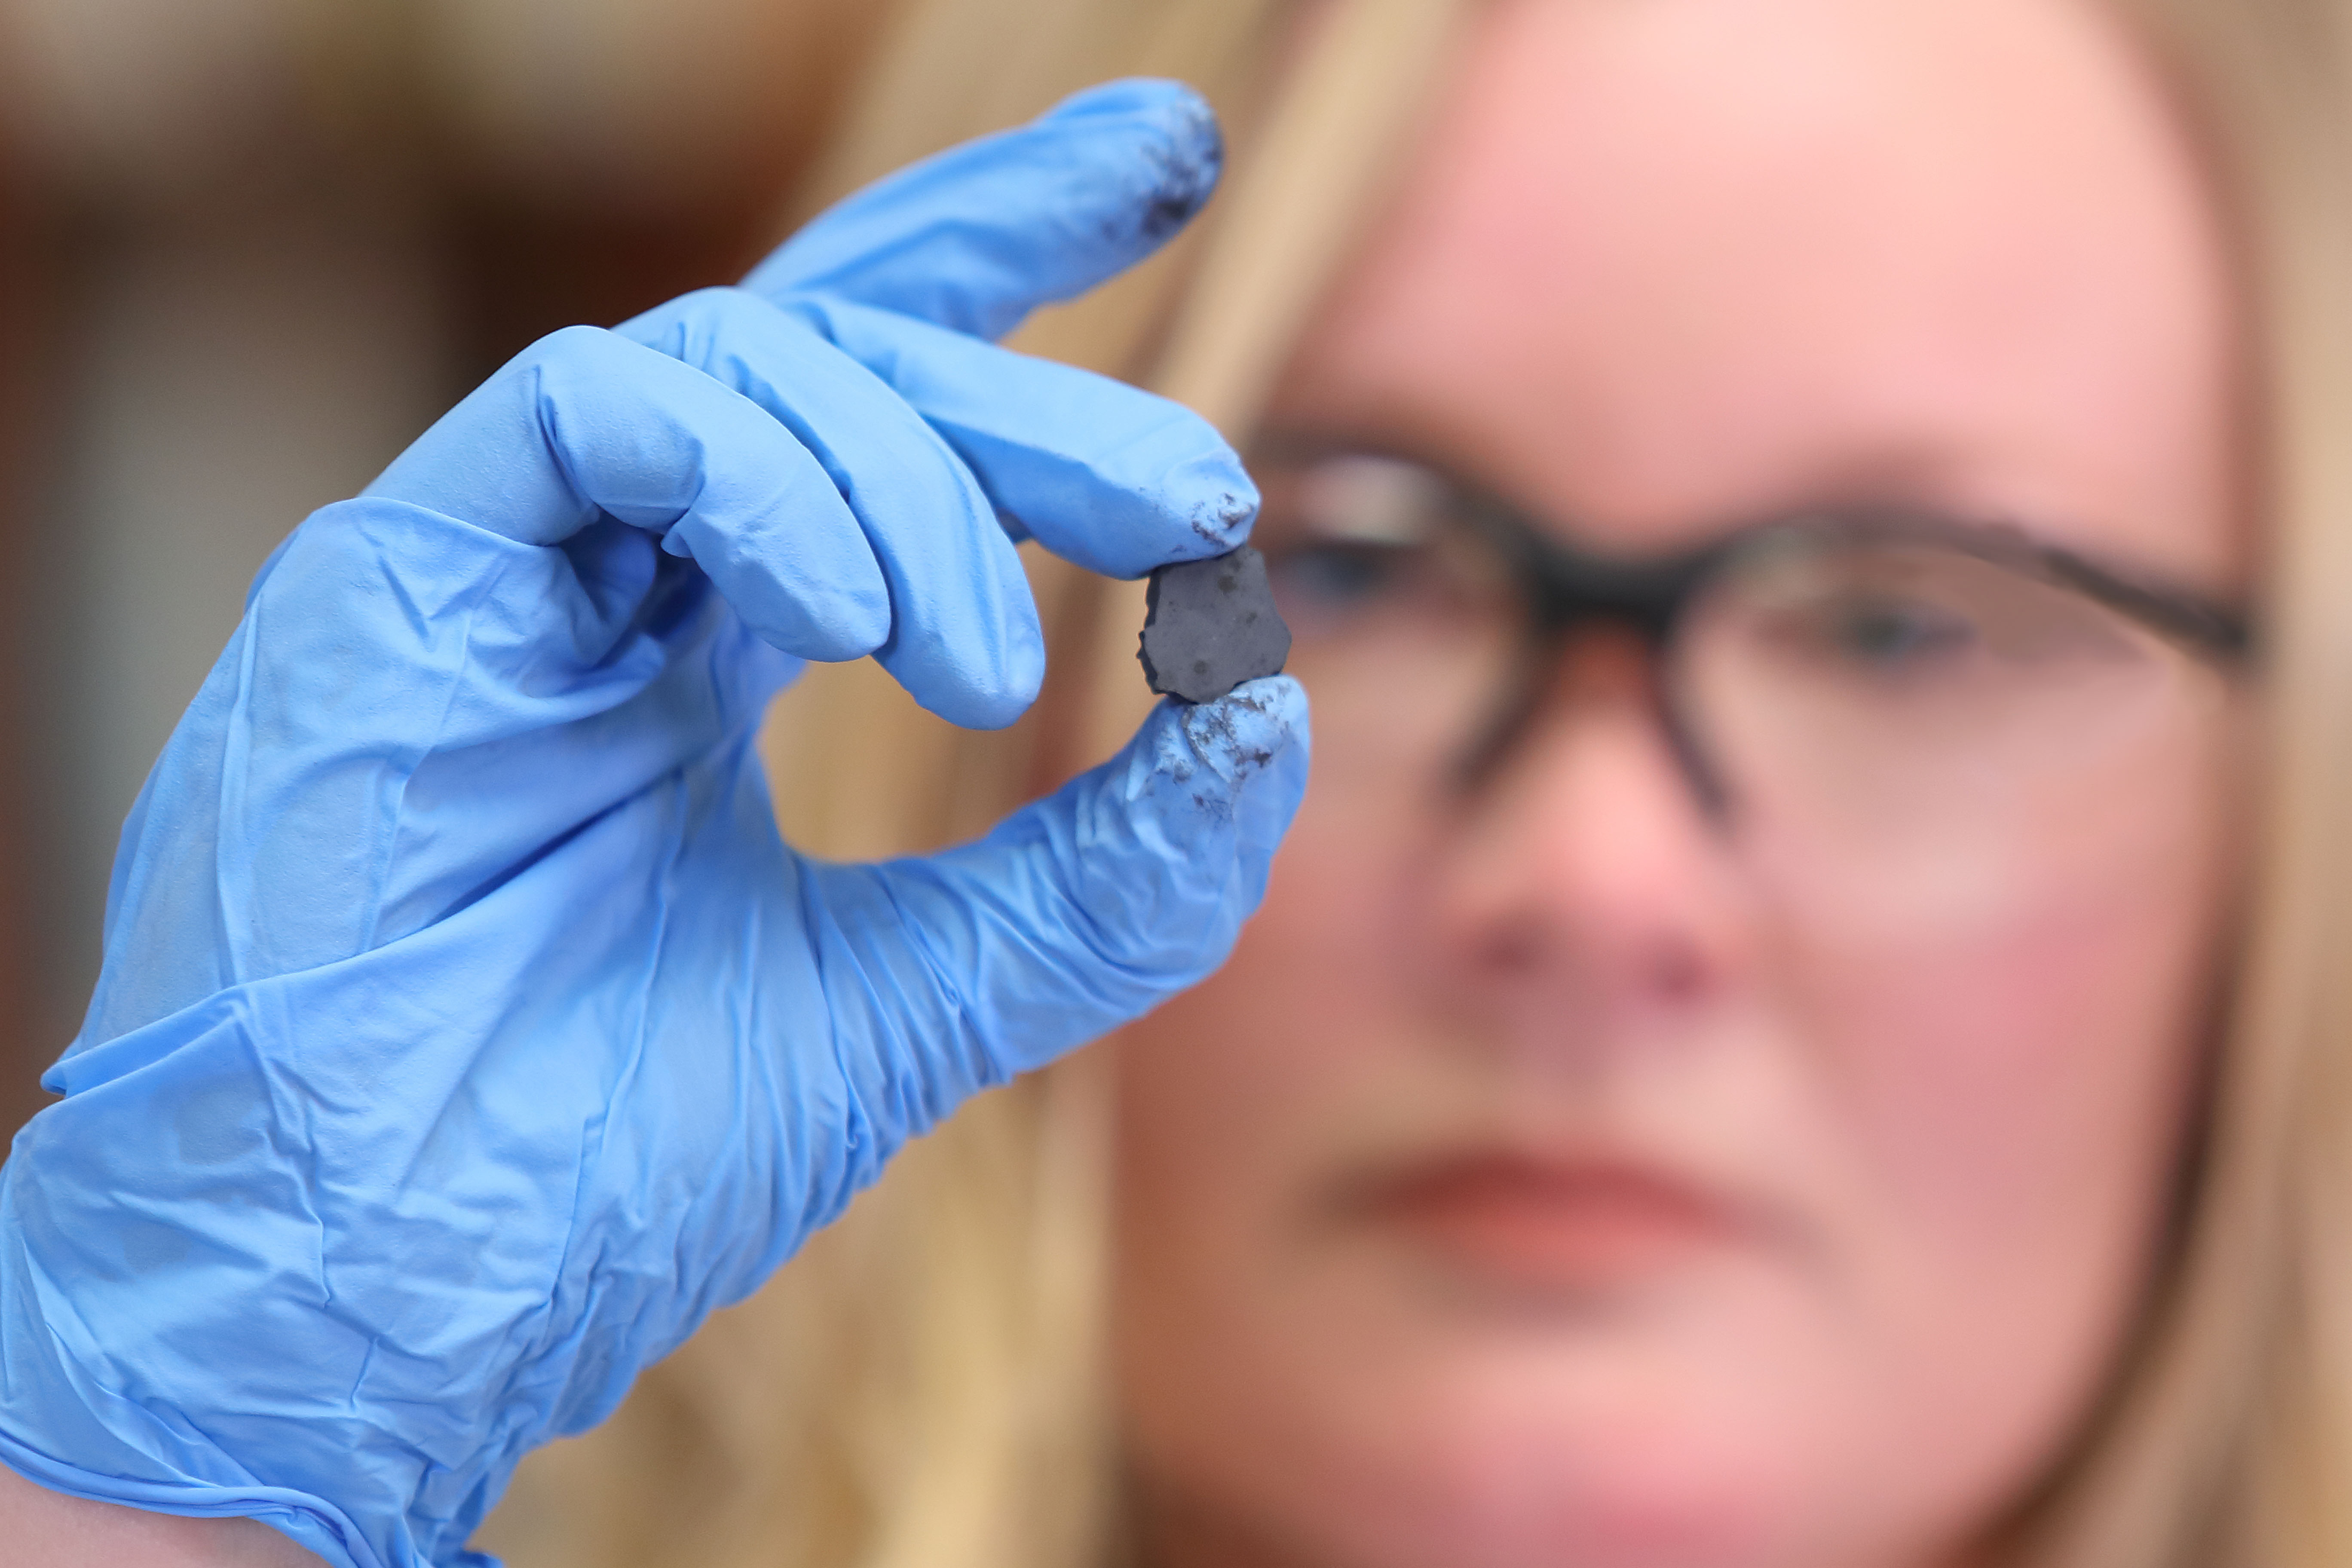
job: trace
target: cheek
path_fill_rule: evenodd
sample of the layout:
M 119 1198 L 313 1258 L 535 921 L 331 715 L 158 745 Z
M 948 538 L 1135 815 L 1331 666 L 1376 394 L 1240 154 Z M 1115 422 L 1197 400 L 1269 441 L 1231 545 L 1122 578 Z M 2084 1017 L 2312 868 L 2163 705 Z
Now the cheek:
M 1874 944 L 1870 963 L 1826 964 L 1801 1009 L 1822 1048 L 1823 1095 L 1865 1163 L 1894 1180 L 1901 1206 L 1951 1241 L 1994 1249 L 2057 1226 L 2068 1213 L 2137 1191 L 2173 1137 L 2191 1052 L 2181 1022 L 2194 1000 L 2183 980 L 2201 970 L 2200 949 L 2175 922 L 2117 908 L 2105 920 L 2058 917 L 1965 942 L 1916 948 Z
M 2128 855 L 2028 855 L 2005 876 L 2006 897 L 1973 897 L 1923 922 L 1865 919 L 1856 899 L 1784 909 L 1771 974 L 1790 1037 L 1805 1042 L 1797 1074 L 1817 1137 L 1819 1186 L 1852 1262 L 1861 1322 L 1888 1387 L 1915 1415 L 1896 1416 L 1921 1448 L 1971 1452 L 1979 1498 L 2026 1484 L 2068 1435 L 2106 1370 L 2153 1263 L 2200 1070 L 2230 886 L 2221 808 L 2210 799 L 2171 819 L 2179 826 Z
M 1182 1452 L 1173 1468 L 1196 1479 L 1238 1469 L 1295 1475 L 1303 1455 L 1377 1441 L 1383 1409 L 1429 1411 L 1425 1399 L 1397 1400 L 1370 1368 L 1394 1365 L 1391 1308 L 1380 1290 L 1333 1262 L 1313 1239 L 1332 1174 L 1370 1145 L 1415 1132 L 1456 1081 L 1444 1068 L 1444 1026 L 1415 1003 L 1409 959 L 1418 942 L 1412 837 L 1429 828 L 1378 771 L 1334 768 L 1321 756 L 1306 801 L 1276 861 L 1266 898 L 1222 970 L 1118 1036 L 1116 1318 L 1121 1397 L 1147 1444 Z M 1345 1498 L 1352 1484 L 1342 1475 L 1328 1489 Z
M 2132 814 L 2128 830 L 2058 844 L 2031 836 L 1979 858 L 1971 895 L 1945 904 L 1924 899 L 1904 918 L 1831 881 L 1781 905 L 1777 961 L 1766 966 L 1785 991 L 1780 1003 L 1798 1033 L 1812 1041 L 1821 1097 L 1864 1165 L 1894 1184 L 1888 1196 L 1928 1235 L 1955 1247 L 2015 1254 L 2022 1244 L 2125 1252 L 2140 1246 L 2184 1117 L 2229 895 L 2226 787 L 2217 781 Z
M 1227 963 L 1213 977 L 1119 1035 L 1120 1179 L 1129 1253 L 1167 1260 L 1169 1273 L 1189 1259 L 1280 1243 L 1269 1235 L 1334 1152 L 1329 1144 L 1360 1137 L 1364 1080 L 1393 1071 L 1402 980 L 1417 942 L 1406 838 L 1412 826 L 1391 791 L 1354 787 L 1346 775 L 1320 770 L 1276 860 L 1266 897 Z M 1170 1288 L 1205 1289 L 1204 1281 L 1188 1277 Z

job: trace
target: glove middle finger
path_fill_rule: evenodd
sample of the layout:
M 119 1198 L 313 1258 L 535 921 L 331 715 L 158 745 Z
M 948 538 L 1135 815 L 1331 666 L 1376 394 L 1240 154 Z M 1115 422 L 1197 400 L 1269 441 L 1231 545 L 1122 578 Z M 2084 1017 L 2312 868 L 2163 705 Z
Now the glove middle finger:
M 875 658 L 927 709 L 967 728 L 998 728 L 1010 723 L 1034 700 L 1044 674 L 1043 637 L 1024 569 L 988 496 L 971 470 L 915 410 L 866 367 L 777 308 L 738 289 L 712 289 L 688 295 L 621 325 L 617 332 L 704 372 L 768 411 L 818 459 L 856 517 L 881 569 L 890 598 L 890 633 Z

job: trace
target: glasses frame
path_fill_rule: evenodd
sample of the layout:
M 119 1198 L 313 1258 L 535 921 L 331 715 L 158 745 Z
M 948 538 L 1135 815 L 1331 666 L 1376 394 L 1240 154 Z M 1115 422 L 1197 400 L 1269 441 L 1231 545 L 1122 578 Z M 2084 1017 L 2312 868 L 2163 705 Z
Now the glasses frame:
M 1366 458 L 1417 468 L 1444 489 L 1452 510 L 1497 551 L 1529 616 L 1513 676 L 1461 763 L 1458 782 L 1467 794 L 1489 781 L 1532 721 L 1563 647 L 1571 637 L 1598 625 L 1633 631 L 1656 668 L 1671 668 L 1672 654 L 1691 606 L 1737 564 L 1790 537 L 1927 544 L 1979 559 L 2090 599 L 2235 676 L 2255 658 L 2255 621 L 2245 610 L 2193 589 L 2109 564 L 2035 537 L 2015 523 L 1971 519 L 1886 504 L 1825 505 L 1741 525 L 1686 551 L 1642 557 L 1594 552 L 1564 542 L 1561 529 L 1434 464 L 1376 447 L 1284 442 L 1260 455 L 1290 467 L 1344 458 Z M 1652 699 L 1677 763 L 1710 821 L 1727 823 L 1733 801 L 1667 681 L 1658 681 Z

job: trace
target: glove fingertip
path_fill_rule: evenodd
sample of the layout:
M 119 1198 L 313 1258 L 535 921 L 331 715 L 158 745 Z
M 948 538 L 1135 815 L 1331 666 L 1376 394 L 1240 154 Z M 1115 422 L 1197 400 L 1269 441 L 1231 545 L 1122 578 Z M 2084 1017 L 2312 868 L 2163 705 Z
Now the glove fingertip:
M 1096 917 L 1087 923 L 1105 957 L 1161 995 L 1196 982 L 1220 963 L 1264 893 L 1271 860 L 1304 795 L 1308 740 L 1307 698 L 1295 679 L 1273 677 L 1246 684 L 1214 702 L 1192 706 L 1171 700 L 1155 709 L 1122 755 L 1057 798 L 1076 829 L 1077 901 Z
M 1105 772 L 1130 826 L 1118 836 L 1148 858 L 1156 855 L 1183 865 L 1202 893 L 1215 898 L 1236 872 L 1244 885 L 1261 885 L 1266 864 L 1303 799 L 1312 743 L 1306 693 L 1295 679 L 1278 675 L 1245 683 L 1215 701 L 1195 705 L 1167 698 L 1153 710 L 1125 753 Z
M 1189 548 L 1182 559 L 1201 559 L 1226 553 L 1247 542 L 1262 503 L 1258 490 L 1228 449 L 1210 452 L 1184 465 L 1167 486 L 1169 492 L 1191 498 L 1184 520 L 1197 549 Z
M 1221 176 L 1223 156 L 1223 129 L 1208 101 L 1187 84 L 1167 79 L 1129 77 L 1074 93 L 1040 118 L 1048 123 L 1091 118 L 1143 121 L 1158 132 L 1161 143 L 1155 159 L 1156 194 L 1139 216 L 1139 233 L 1156 244 L 1182 227 L 1207 203 Z
M 1305 690 L 1294 678 L 1277 675 L 1249 680 L 1214 701 L 1194 705 L 1172 704 L 1183 736 L 1196 756 L 1230 787 L 1237 792 L 1294 754 L 1302 759 L 1311 745 L 1309 712 Z
M 991 731 L 1011 727 L 1034 702 L 1043 686 L 1045 664 L 1043 637 L 1033 609 L 1024 605 L 1010 607 L 992 637 L 983 638 L 975 631 L 950 645 L 898 645 L 877 654 L 877 661 L 903 686 L 921 708 L 961 728 Z

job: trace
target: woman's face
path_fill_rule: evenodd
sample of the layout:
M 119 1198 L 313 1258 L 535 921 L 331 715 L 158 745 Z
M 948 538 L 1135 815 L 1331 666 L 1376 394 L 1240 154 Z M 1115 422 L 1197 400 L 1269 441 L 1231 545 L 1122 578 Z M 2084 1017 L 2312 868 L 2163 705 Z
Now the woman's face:
M 2181 1153 L 2231 866 L 2222 715 L 2093 703 L 2067 731 L 2082 757 L 2055 784 L 1941 764 L 1930 816 L 1884 798 L 1804 801 L 1813 827 L 1782 834 L 1703 808 L 1660 723 L 1658 660 L 1607 629 L 1559 644 L 1533 718 L 1475 790 L 1422 755 L 1429 648 L 1301 667 L 1317 700 L 1317 774 L 1261 913 L 1220 975 L 1121 1037 L 1118 1338 L 1124 1417 L 1150 1522 L 1170 1561 L 1328 1565 L 1885 1564 L 1951 1562 L 2029 1489 L 2078 1431 L 2145 1294 Z M 1398 197 L 1318 317 L 1276 399 L 1279 429 L 1421 457 L 1515 502 L 1565 542 L 1632 556 L 1675 553 L 1745 521 L 1837 503 L 2001 521 L 2123 570 L 2231 600 L 2244 582 L 2230 279 L 2195 162 L 2144 68 L 2102 16 L 2063 0 L 1507 0 L 1483 12 Z M 1814 792 L 1849 782 L 1813 757 Z

